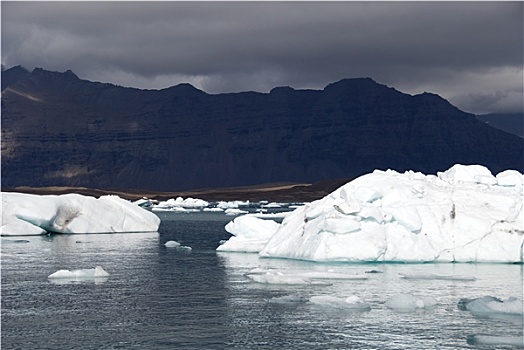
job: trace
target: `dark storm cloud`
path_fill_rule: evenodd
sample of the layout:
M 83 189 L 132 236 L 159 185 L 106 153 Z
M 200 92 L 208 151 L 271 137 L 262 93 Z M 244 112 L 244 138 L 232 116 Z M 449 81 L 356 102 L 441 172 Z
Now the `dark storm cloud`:
M 8 66 L 20 64 L 30 69 L 37 67 L 61 71 L 72 68 L 81 78 L 143 88 L 161 88 L 187 81 L 210 93 L 250 90 L 266 91 L 276 86 L 287 85 L 297 88 L 322 88 L 327 84 L 344 78 L 369 76 L 379 82 L 409 93 L 432 92 L 440 94 L 464 110 L 481 113 L 495 111 L 522 111 L 523 45 L 523 2 L 93 2 L 2 2 L 2 62 Z

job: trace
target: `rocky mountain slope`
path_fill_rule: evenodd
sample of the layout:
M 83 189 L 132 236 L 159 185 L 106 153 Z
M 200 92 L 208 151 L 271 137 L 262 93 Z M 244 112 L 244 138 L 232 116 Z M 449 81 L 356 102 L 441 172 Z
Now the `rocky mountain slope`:
M 507 169 L 524 170 L 522 139 L 479 122 L 475 116 L 461 111 L 437 95 L 428 93 L 412 96 L 380 84 L 368 78 L 345 79 L 327 86 L 322 90 L 297 90 L 287 87 L 274 88 L 270 93 L 247 92 L 220 94 L 208 94 L 188 84 L 182 84 L 161 90 L 141 90 L 81 80 L 71 71 L 61 73 L 37 68 L 30 73 L 19 70 L 2 84 L 2 187 L 29 186 L 81 186 L 95 188 L 143 189 L 165 191 L 252 185 L 260 183 L 283 182 L 311 183 L 325 179 L 352 178 L 376 169 L 414 170 L 429 173 L 445 170 L 456 163 L 485 165 L 494 173 Z M 12 71 L 4 70 L 2 77 Z

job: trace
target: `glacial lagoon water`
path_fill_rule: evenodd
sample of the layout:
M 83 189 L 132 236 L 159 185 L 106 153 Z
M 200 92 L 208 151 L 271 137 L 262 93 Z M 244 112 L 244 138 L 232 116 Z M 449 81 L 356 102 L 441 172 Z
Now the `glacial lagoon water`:
M 280 259 L 259 259 L 256 254 L 216 253 L 219 240 L 230 238 L 223 226 L 232 218 L 221 213 L 158 214 L 163 220 L 158 233 L 143 233 L 92 235 L 60 235 L 32 237 L 3 237 L 1 251 L 1 349 L 418 349 L 516 349 L 516 345 L 490 345 L 474 341 L 474 336 L 523 337 L 523 316 L 476 316 L 457 307 L 460 298 L 474 298 L 489 295 L 504 299 L 514 295 L 522 297 L 524 266 L 520 264 L 323 264 Z M 326 271 L 354 274 L 366 274 L 368 280 L 330 280 L 328 285 L 271 285 L 252 282 L 245 274 L 257 267 L 264 269 Z M 370 305 L 370 311 L 345 310 L 308 303 L 272 303 L 276 298 L 291 295 L 303 300 L 322 295 L 337 297 L 358 296 Z M 438 304 L 433 308 L 401 311 L 388 308 L 385 303 L 390 297 L 400 293 L 434 297 Z M 101 265 L 110 275 L 106 278 L 70 281 L 48 279 L 49 275 L 61 269 L 88 269 Z M 429 274 L 475 276 L 477 280 L 401 279 L 400 274 Z M 192 248 L 190 252 L 164 246 L 170 239 Z

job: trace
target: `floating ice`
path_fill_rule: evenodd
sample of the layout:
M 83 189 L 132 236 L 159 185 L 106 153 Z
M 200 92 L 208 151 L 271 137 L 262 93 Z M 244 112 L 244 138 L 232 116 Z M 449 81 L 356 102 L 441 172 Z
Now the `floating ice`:
M 524 337 L 520 336 L 500 336 L 478 335 L 469 335 L 467 338 L 467 344 L 472 345 L 478 345 L 501 346 L 514 346 L 524 348 Z
M 400 274 L 399 276 L 404 279 L 415 280 L 439 280 L 462 281 L 476 281 L 476 277 L 472 276 L 454 275 L 448 275 L 426 274 Z
M 303 275 L 286 273 L 280 270 L 264 269 L 255 269 L 245 275 L 247 277 L 253 281 L 258 283 L 267 284 L 292 285 L 309 285 L 313 284 L 318 285 L 323 285 L 327 286 L 332 284 L 320 281 L 316 281 Z
M 433 307 L 438 303 L 434 298 L 429 296 L 425 296 L 421 297 L 410 294 L 399 293 L 393 296 L 388 299 L 385 304 L 388 308 L 409 311 L 418 309 L 429 308 Z
M 286 295 L 279 297 L 274 297 L 269 300 L 269 303 L 274 304 L 282 304 L 286 305 L 295 304 L 302 304 L 307 302 L 307 300 L 305 297 L 298 295 L 293 294 L 291 295 Z
M 181 244 L 178 242 L 174 241 L 170 240 L 172 241 L 167 241 L 165 244 L 165 246 L 170 248 L 175 247 L 179 247 Z
M 300 207 L 287 216 L 259 253 L 261 257 L 288 258 L 315 261 L 334 261 L 345 262 L 368 261 L 437 262 L 524 262 L 523 175 L 516 171 L 505 171 L 494 177 L 486 167 L 478 165 L 457 165 L 435 176 L 412 172 L 376 171 L 353 180 L 322 199 Z
M 157 232 L 160 222 L 158 216 L 132 203 L 115 196 L 103 196 L 97 199 L 93 197 L 83 196 L 78 194 L 54 195 L 43 196 L 17 193 L 2 193 L 2 225 L 0 229 L 1 235 L 40 235 L 48 232 L 63 233 L 103 233 L 126 232 Z
M 229 208 L 224 211 L 226 215 L 235 215 L 246 214 L 250 212 L 236 208 Z
M 321 279 L 344 280 L 365 280 L 369 278 L 365 275 L 357 274 L 351 274 L 339 273 L 327 271 L 295 271 L 293 274 L 298 275 L 312 279 Z
M 238 208 L 242 206 L 248 206 L 250 205 L 250 201 L 232 201 L 228 202 L 224 201 L 221 201 L 217 203 L 216 207 L 218 208 L 227 209 L 233 208 Z
M 208 207 L 209 203 L 206 201 L 201 199 L 197 199 L 189 197 L 187 198 L 178 197 L 175 199 L 171 198 L 166 201 L 162 201 L 157 204 L 153 207 L 153 210 L 176 210 L 181 208 L 186 209 L 195 209 L 199 210 Z
M 518 297 L 509 297 L 506 301 L 492 296 L 486 296 L 472 299 L 464 298 L 458 301 L 458 308 L 465 311 L 469 311 L 475 315 L 488 315 L 492 314 L 505 315 L 523 315 L 524 311 L 523 300 Z
M 179 251 L 180 251 L 188 253 L 192 251 L 192 247 L 180 245 L 175 248 Z
M 257 218 L 253 216 L 244 215 L 236 218 L 225 226 L 225 230 L 233 235 L 228 241 L 218 247 L 217 251 L 253 252 L 258 253 L 265 245 L 270 238 L 278 228 L 279 224 L 272 220 L 265 220 Z
M 343 298 L 334 296 L 326 295 L 322 295 L 318 296 L 312 296 L 308 302 L 316 306 L 320 306 L 325 308 L 329 308 L 341 310 L 352 310 L 367 311 L 371 309 L 370 305 L 365 302 L 355 295 Z
M 252 213 L 244 215 L 246 216 L 250 216 L 263 219 L 282 219 L 286 217 L 290 212 L 280 212 L 272 213 L 258 212 L 256 213 Z
M 366 280 L 367 276 L 359 274 L 352 274 L 338 273 L 330 271 L 315 271 L 305 270 L 283 269 L 268 269 L 256 268 L 247 273 L 246 276 L 258 283 L 283 284 L 329 284 L 329 283 L 317 280 Z
M 72 271 L 64 269 L 56 271 L 56 272 L 48 276 L 49 279 L 60 279 L 77 280 L 99 278 L 104 278 L 110 276 L 101 266 L 97 266 L 93 269 L 88 269 L 72 270 Z

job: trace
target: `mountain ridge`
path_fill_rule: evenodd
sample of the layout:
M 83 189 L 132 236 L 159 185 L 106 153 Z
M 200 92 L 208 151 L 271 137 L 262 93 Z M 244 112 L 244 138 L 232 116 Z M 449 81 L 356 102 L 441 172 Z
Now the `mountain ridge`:
M 188 84 L 181 84 L 158 90 L 145 90 L 83 80 L 70 70 L 62 73 L 36 68 L 2 89 L 2 187 L 30 186 L 35 187 L 64 185 L 97 188 L 138 188 L 167 191 L 252 185 L 260 183 L 283 182 L 309 183 L 336 178 L 352 178 L 377 169 L 411 170 L 429 173 L 445 170 L 456 163 L 485 165 L 495 173 L 509 168 L 523 171 L 523 153 L 521 139 L 478 121 L 474 115 L 463 112 L 438 95 L 430 93 L 409 95 L 368 78 L 348 78 L 329 84 L 322 90 L 302 90 L 278 86 L 268 93 L 248 92 L 209 94 Z

